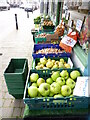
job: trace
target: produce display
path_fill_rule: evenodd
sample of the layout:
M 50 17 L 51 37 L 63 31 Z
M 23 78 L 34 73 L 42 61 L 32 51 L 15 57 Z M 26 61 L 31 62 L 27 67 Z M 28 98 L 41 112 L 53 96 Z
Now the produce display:
M 61 71 L 56 71 L 52 72 L 52 74 L 46 79 L 40 77 L 38 73 L 32 73 L 30 76 L 30 84 L 31 84 L 28 88 L 28 96 L 32 98 L 39 97 L 53 97 L 55 98 L 60 97 L 64 97 L 73 96 L 73 92 L 76 82 L 77 77 L 81 76 L 80 72 L 78 70 L 74 70 L 69 73 L 67 70 L 63 70 L 60 72 Z
M 39 15 L 38 17 L 34 19 L 34 24 L 40 24 L 41 20 L 41 17 Z
M 45 38 L 47 34 L 46 33 L 43 33 L 36 35 L 36 38 Z
M 50 20 L 44 20 L 43 25 L 44 26 L 53 26 L 53 22 Z
M 59 35 L 57 36 L 63 36 L 64 32 L 64 28 L 65 30 L 64 25 L 61 24 L 57 26 L 55 32 L 57 34 Z
M 36 34 L 36 38 L 44 38 L 48 35 L 51 35 L 49 33 L 45 34 L 47 33 L 42 33 L 37 35 Z
M 36 51 L 36 54 L 40 54 L 39 53 L 43 54 L 56 53 L 56 54 L 59 53 L 63 53 L 64 51 L 65 50 L 56 49 L 58 48 L 54 48 L 50 47 L 52 48 L 46 48 Z
M 71 68 L 70 63 L 68 63 L 62 58 L 61 58 L 58 60 L 48 58 L 48 59 L 44 57 L 43 58 L 39 58 L 41 59 L 37 62 L 35 67 L 37 70 L 42 69 L 54 69 L 67 68 Z

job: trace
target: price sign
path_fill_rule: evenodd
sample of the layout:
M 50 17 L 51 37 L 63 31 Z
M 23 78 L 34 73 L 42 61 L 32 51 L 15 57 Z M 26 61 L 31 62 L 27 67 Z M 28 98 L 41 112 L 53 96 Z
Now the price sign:
M 88 90 L 89 77 L 78 77 L 77 80 L 76 85 L 74 89 L 73 95 L 80 96 L 84 96 L 89 97 L 90 95 L 89 91 Z
M 82 25 L 82 21 L 81 20 L 77 20 L 76 26 L 76 30 L 80 32 Z

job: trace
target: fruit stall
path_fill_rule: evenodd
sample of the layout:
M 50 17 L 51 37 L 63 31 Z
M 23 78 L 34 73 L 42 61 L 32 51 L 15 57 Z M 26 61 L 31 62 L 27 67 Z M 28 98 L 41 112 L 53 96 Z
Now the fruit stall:
M 73 25 L 69 27 L 68 28 L 67 22 L 68 21 L 63 18 L 61 19 L 59 24 L 57 25 L 55 24 L 50 16 L 45 16 L 41 15 L 34 19 L 35 28 L 31 30 L 33 37 L 34 47 L 33 45 L 32 58 L 33 58 L 32 63 L 32 68 L 29 68 L 27 59 L 19 59 L 21 58 L 15 59 L 11 59 L 10 63 L 9 64 L 4 73 L 4 75 L 8 90 L 9 93 L 17 99 L 23 99 L 25 106 L 24 114 L 23 115 L 23 119 L 32 119 L 36 118 L 40 119 L 44 118 L 48 119 L 53 117 L 53 119 L 66 118 L 71 118 L 79 116 L 80 118 L 81 119 L 88 116 L 88 112 L 90 109 L 90 99 L 88 91 L 88 87 L 89 75 L 87 67 L 88 65 L 88 59 L 87 57 L 89 52 L 88 51 L 88 42 L 84 45 L 87 45 L 85 49 L 84 50 L 86 51 L 81 50 L 80 42 L 82 46 L 82 41 L 81 37 L 83 33 L 81 31 L 82 26 L 84 25 L 83 20 L 82 24 L 80 24 L 79 28 L 77 25 L 79 20 L 75 26 Z M 78 55 L 80 58 L 79 60 L 77 57 Z

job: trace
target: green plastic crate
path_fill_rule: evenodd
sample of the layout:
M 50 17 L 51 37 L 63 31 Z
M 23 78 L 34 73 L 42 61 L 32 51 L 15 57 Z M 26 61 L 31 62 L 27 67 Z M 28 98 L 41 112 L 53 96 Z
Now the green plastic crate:
M 39 37 L 41 38 L 39 38 L 35 37 L 35 42 L 37 45 L 39 41 L 40 42 L 44 41 L 45 42 L 46 41 L 46 37 L 44 38 Z
M 16 99 L 23 99 L 23 94 L 12 94 L 12 96 Z
M 28 95 L 28 88 L 30 85 L 30 79 L 29 79 L 31 74 L 34 73 L 38 73 L 39 75 L 39 77 L 41 77 L 45 79 L 45 80 L 50 77 L 53 71 L 59 71 L 61 72 L 63 70 L 67 70 L 69 73 L 74 70 L 79 70 L 81 74 L 82 76 L 82 74 L 79 68 L 75 68 L 71 69 L 67 69 L 53 70 L 34 70 L 36 69 L 30 70 L 30 72 L 28 76 L 25 89 L 24 94 L 24 99 L 23 97 L 24 103 L 28 105 L 30 110 L 43 110 L 48 109 L 46 110 L 50 109 L 54 110 L 52 109 L 77 109 L 84 108 L 88 108 L 88 97 L 75 97 L 77 96 L 72 97 L 68 97 L 58 98 L 48 97 L 34 98 L 30 98 Z
M 7 82 L 7 86 L 9 89 L 13 89 L 11 88 L 16 89 L 23 88 L 24 90 L 25 84 L 26 83 L 24 83 L 20 82 L 22 83 L 17 84 L 19 83 L 12 83 L 8 84 Z
M 21 82 L 25 82 L 27 77 L 28 71 L 28 60 L 26 59 L 13 59 L 15 58 L 11 59 L 11 62 L 10 60 L 9 64 L 4 73 L 4 75 L 6 83 L 11 83 L 9 82 L 13 83 L 11 82 L 16 83 L 14 82 L 18 83 Z
M 49 58 L 52 60 L 60 61 L 59 60 L 61 59 L 59 58 L 63 58 L 65 62 L 70 64 L 71 68 L 73 68 L 73 64 L 70 58 L 69 57 L 52 57 L 54 58 L 48 57 Z M 40 62 L 40 58 L 35 58 L 37 59 L 33 59 L 32 65 L 32 69 L 36 69 L 35 68 L 38 62 Z
M 24 94 L 24 88 L 15 88 L 17 89 L 13 88 L 12 89 L 8 89 L 9 94 Z

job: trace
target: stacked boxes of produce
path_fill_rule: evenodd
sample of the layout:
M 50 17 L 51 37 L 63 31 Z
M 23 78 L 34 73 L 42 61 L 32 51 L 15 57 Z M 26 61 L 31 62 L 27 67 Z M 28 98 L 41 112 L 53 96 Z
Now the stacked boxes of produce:
M 9 64 L 4 73 L 4 75 L 7 86 L 9 94 L 10 94 L 16 98 L 17 99 L 23 98 L 24 90 L 27 76 L 28 72 L 28 63 L 27 59 L 11 59 L 10 63 Z
M 38 41 L 36 45 L 35 43 L 34 46 L 32 54 L 33 58 L 32 65 L 32 69 L 30 70 L 28 75 L 24 93 L 24 103 L 28 105 L 30 110 L 37 110 L 42 109 L 40 110 L 49 109 L 71 109 L 88 108 L 88 98 L 84 96 L 76 96 L 73 94 L 76 86 L 77 79 L 78 77 L 82 77 L 83 75 L 80 69 L 78 68 L 74 68 L 72 61 L 70 58 L 71 56 L 71 54 L 64 51 L 59 45 L 60 44 L 38 44 Z M 55 34 L 59 36 L 59 37 L 63 36 L 64 32 L 64 27 L 61 23 L 61 25 L 57 26 L 55 32 Z M 53 27 L 53 23 L 49 20 L 45 19 L 43 23 L 43 29 L 49 29 Z M 44 37 L 46 38 L 47 33 L 46 32 Z M 38 36 L 37 37 L 41 36 L 42 38 L 43 34 L 42 34 Z

